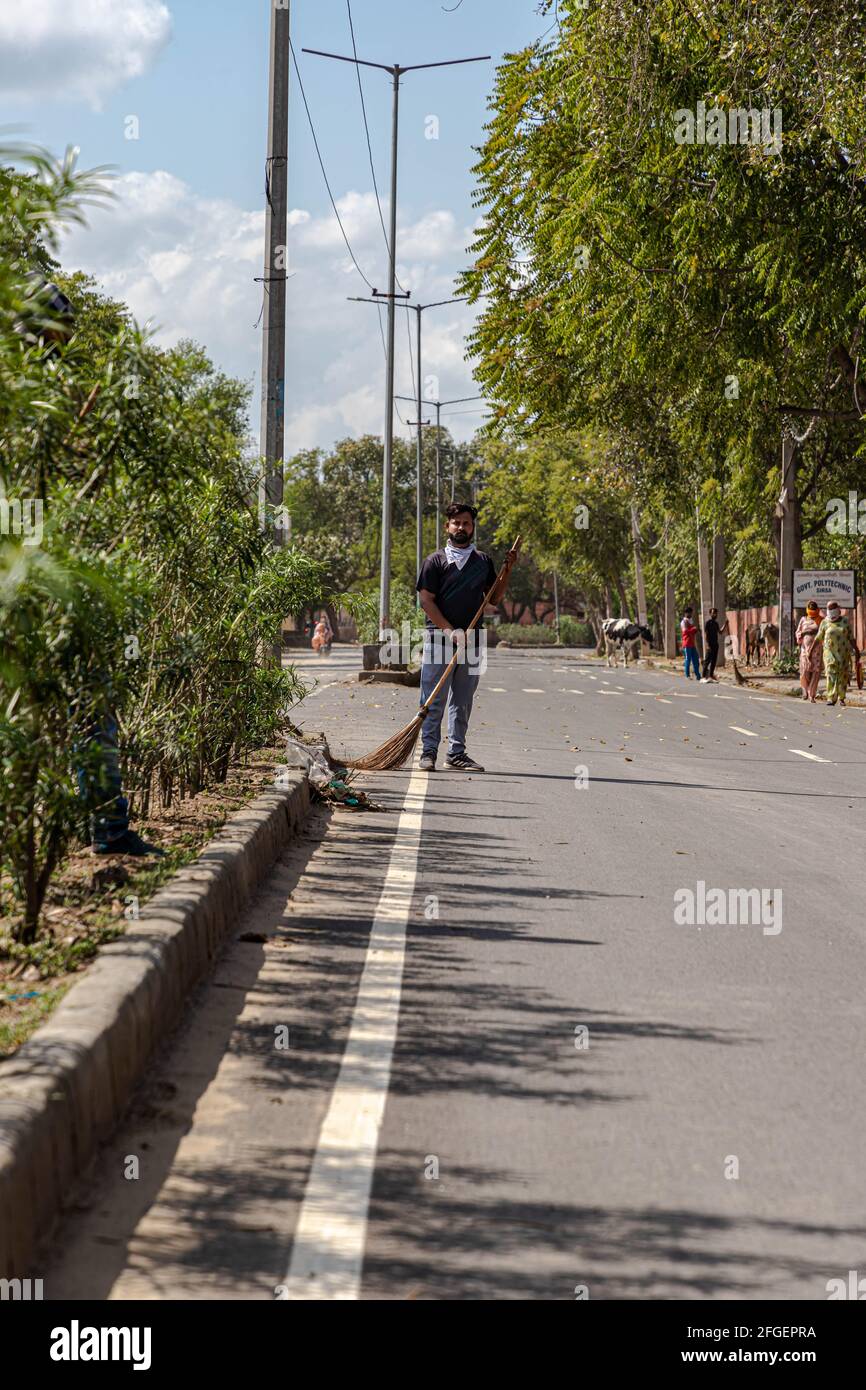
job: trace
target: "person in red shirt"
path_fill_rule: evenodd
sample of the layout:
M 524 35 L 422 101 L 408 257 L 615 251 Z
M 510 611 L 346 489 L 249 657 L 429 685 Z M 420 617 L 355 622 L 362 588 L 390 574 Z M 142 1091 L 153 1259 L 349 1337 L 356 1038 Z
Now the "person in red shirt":
M 693 665 L 696 680 L 700 681 L 700 670 L 696 645 L 696 635 L 698 630 L 693 620 L 693 611 L 692 607 L 686 607 L 681 623 L 681 632 L 686 678 L 690 679 L 690 670 Z

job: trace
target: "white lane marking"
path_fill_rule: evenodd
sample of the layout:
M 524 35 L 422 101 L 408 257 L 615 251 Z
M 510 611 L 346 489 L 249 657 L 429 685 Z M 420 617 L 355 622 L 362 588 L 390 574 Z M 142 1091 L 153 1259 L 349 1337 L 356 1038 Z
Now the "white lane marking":
M 716 693 L 714 697 L 725 700 L 731 700 L 737 697 L 730 695 L 725 695 Z
M 560 688 L 559 693 L 572 693 L 580 695 L 584 695 L 584 692 L 578 689 L 572 688 Z
M 751 737 L 756 737 L 758 736 L 756 732 L 737 726 L 728 726 L 733 730 Z
M 369 1204 L 381 1124 L 387 1098 L 398 1023 L 407 929 L 416 881 L 424 802 L 429 777 L 415 768 L 411 775 L 388 864 L 385 881 L 372 924 L 365 961 L 343 1059 L 320 1134 L 297 1223 L 286 1284 L 288 1300 L 354 1300 L 359 1298 Z
M 522 693 L 545 693 L 544 689 L 536 688 L 524 688 Z
M 589 679 L 594 680 L 598 680 L 597 676 L 589 674 Z
M 505 688 L 493 687 L 485 687 L 492 693 L 507 693 L 507 690 Z
M 658 702 L 665 703 L 672 703 L 672 701 L 660 696 L 656 696 Z
M 686 713 L 694 717 L 705 719 L 709 718 L 706 715 L 695 711 L 690 710 Z
M 601 694 L 610 695 L 617 695 L 621 692 L 618 690 L 605 690 L 600 692 Z
M 821 763 L 829 763 L 830 760 L 821 757 L 805 750 L 791 748 L 789 751 L 805 758 L 811 760 Z
M 316 695 L 329 688 L 341 683 L 339 680 L 334 680 L 321 685 L 317 685 L 314 689 L 304 696 L 302 701 L 300 703 Z

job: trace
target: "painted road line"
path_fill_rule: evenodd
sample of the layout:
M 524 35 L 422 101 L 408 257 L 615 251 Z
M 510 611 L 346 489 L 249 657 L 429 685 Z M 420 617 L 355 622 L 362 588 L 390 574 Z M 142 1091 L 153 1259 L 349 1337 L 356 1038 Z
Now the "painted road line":
M 306 694 L 301 702 L 311 698 L 336 685 L 341 684 L 341 680 L 335 680 L 324 684 L 318 685 L 311 691 Z
M 600 692 L 601 694 L 608 695 L 617 695 L 621 692 L 618 690 L 605 690 Z
M 756 737 L 758 736 L 756 732 L 737 726 L 729 726 L 730 729 L 751 737 Z
M 538 688 L 524 688 L 522 693 L 540 693 L 544 694 L 546 692 L 542 689 Z
M 388 1092 L 398 1023 L 407 929 L 416 881 L 425 795 L 430 779 L 415 767 L 410 778 L 371 931 L 347 1044 L 317 1145 L 297 1223 L 286 1286 L 288 1300 L 355 1300 L 359 1298 L 370 1197 L 380 1132 Z
M 508 693 L 505 688 L 495 687 L 485 687 L 489 692 L 494 693 Z
M 559 693 L 572 693 L 582 695 L 585 693 L 583 691 L 575 688 L 560 688 Z
M 709 718 L 706 715 L 692 710 L 686 712 L 693 717 L 704 719 Z
M 658 702 L 665 703 L 671 703 L 673 701 L 664 697 L 658 696 L 656 698 Z
M 831 760 L 820 757 L 808 751 L 793 748 L 788 751 L 807 759 L 822 763 L 829 763 Z

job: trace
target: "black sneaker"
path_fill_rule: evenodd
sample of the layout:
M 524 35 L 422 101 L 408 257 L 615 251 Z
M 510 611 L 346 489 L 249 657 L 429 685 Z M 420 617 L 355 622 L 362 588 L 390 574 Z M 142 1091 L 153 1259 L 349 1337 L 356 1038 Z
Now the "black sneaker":
M 446 766 L 453 770 L 464 772 L 484 773 L 485 769 L 471 758 L 464 752 L 453 756 L 449 755 L 446 759 Z
M 435 755 L 428 753 L 422 753 L 419 762 L 419 770 L 430 772 L 436 771 L 436 760 Z
M 111 855 L 127 855 L 141 857 L 151 855 L 161 857 L 165 857 L 165 851 L 145 841 L 135 831 L 127 831 L 124 835 L 106 844 L 94 844 L 93 851 L 96 855 L 102 856 Z

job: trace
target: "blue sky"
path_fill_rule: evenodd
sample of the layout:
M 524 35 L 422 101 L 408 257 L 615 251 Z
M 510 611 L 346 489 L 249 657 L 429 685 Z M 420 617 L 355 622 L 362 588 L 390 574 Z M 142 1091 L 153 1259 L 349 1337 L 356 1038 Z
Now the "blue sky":
M 113 164 L 120 175 L 114 209 L 93 216 L 89 231 L 71 233 L 63 253 L 66 266 L 81 266 L 154 326 L 160 342 L 193 335 L 221 366 L 254 383 L 259 369 L 261 289 L 253 281 L 261 272 L 269 7 L 267 0 L 27 0 L 0 0 L 0 114 L 0 127 L 23 126 L 29 138 L 58 152 L 77 144 L 83 165 Z M 448 14 L 439 0 L 352 0 L 359 57 L 408 64 L 491 53 L 490 63 L 408 74 L 401 90 L 398 268 L 402 281 L 424 300 L 446 298 L 463 263 L 472 224 L 472 146 L 479 143 L 496 62 L 503 53 L 523 46 L 550 26 L 533 0 L 468 0 Z M 349 262 L 327 199 L 293 73 L 290 143 L 290 313 L 287 385 L 287 449 L 331 444 L 337 437 L 382 428 L 383 364 L 376 309 L 347 303 L 346 296 L 368 292 Z M 385 245 L 375 208 L 354 67 L 301 54 L 303 46 L 351 54 L 346 0 L 292 0 L 293 39 L 329 177 L 359 262 L 374 284 L 385 284 Z M 475 394 L 462 340 L 472 318 L 462 306 L 425 315 L 425 389 L 444 398 Z M 366 69 L 363 78 L 380 192 L 388 188 L 390 84 L 387 74 Z M 412 390 L 405 322 L 399 335 L 398 392 Z M 469 434 L 478 419 L 460 414 L 450 422 L 457 436 Z M 429 116 L 439 118 L 439 140 L 424 138 Z

